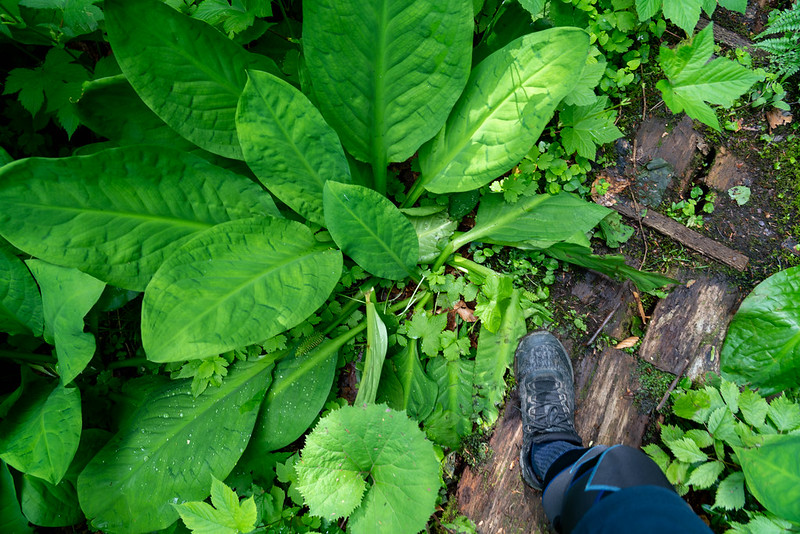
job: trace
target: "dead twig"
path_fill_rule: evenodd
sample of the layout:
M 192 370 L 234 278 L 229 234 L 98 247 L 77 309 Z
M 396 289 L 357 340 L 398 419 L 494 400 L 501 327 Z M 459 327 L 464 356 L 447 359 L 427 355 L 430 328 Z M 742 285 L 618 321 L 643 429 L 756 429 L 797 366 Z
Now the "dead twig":
M 676 387 L 682 376 L 689 364 L 689 360 L 687 357 L 682 365 L 677 375 L 673 381 L 668 388 L 658 405 L 656 406 L 655 411 L 658 412 L 663 408 L 667 401 L 671 393 Z

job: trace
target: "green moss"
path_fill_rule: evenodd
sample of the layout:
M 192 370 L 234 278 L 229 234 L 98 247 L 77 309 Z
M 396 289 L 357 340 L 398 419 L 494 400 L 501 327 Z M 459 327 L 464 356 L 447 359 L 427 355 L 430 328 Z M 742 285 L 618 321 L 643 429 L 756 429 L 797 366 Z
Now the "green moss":
M 634 404 L 640 412 L 647 413 L 654 409 L 663 397 L 674 379 L 674 375 L 670 373 L 662 371 L 654 366 L 642 360 L 638 360 L 636 367 L 632 372 L 634 380 L 638 382 L 640 387 L 634 393 Z

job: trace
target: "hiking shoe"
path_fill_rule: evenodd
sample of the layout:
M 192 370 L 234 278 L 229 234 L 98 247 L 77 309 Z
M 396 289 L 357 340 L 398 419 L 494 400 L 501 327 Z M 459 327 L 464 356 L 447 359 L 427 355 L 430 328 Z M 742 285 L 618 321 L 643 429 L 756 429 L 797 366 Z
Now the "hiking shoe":
M 533 445 L 557 441 L 565 441 L 581 445 L 581 440 L 574 427 L 574 411 L 575 399 L 572 364 L 566 351 L 558 339 L 547 331 L 537 331 L 528 334 L 521 339 L 515 354 L 515 373 L 520 401 L 523 427 L 523 444 L 520 454 L 520 463 L 523 480 L 535 489 L 542 489 L 542 482 L 536 475 L 531 464 L 531 449 Z

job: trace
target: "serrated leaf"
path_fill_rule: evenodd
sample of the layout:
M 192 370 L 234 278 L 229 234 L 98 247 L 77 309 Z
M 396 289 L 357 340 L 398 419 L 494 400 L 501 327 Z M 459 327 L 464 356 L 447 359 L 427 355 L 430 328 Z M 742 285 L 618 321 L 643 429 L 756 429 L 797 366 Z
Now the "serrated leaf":
M 720 357 L 720 363 L 723 377 L 741 384 L 749 383 L 758 388 L 763 395 L 769 395 L 797 385 L 800 381 L 800 267 L 794 267 L 780 272 L 768 278 L 756 287 L 741 304 L 729 327 Z
M 731 446 L 742 446 L 741 440 L 736 432 L 735 421 L 733 415 L 727 407 L 722 407 L 715 410 L 710 414 L 708 424 L 708 429 L 715 440 L 723 441 Z
M 484 60 L 473 69 L 466 87 L 439 134 L 421 148 L 419 154 L 424 188 L 434 193 L 445 193 L 475 189 L 508 171 L 524 157 L 552 117 L 556 107 L 578 82 L 588 54 L 589 41 L 587 33 L 576 28 L 554 28 L 529 34 L 513 41 Z
M 608 97 L 604 96 L 599 98 L 592 104 L 581 106 L 568 106 L 561 111 L 559 117 L 564 126 L 561 132 L 562 136 L 562 143 L 567 154 L 577 152 L 578 155 L 591 160 L 595 159 L 597 146 L 613 141 L 623 136 L 622 132 L 615 125 L 615 112 L 606 109 L 609 104 Z
M 438 384 L 438 393 L 436 405 L 433 412 L 424 422 L 424 428 L 430 439 L 438 443 L 454 449 L 459 447 L 462 438 L 471 433 L 473 425 L 472 418 L 474 411 L 473 403 L 474 363 L 460 359 L 450 360 L 443 358 L 436 358 L 429 361 L 426 372 Z
M 666 471 L 670 463 L 670 457 L 662 448 L 655 444 L 651 443 L 642 447 L 642 449 L 659 467 L 662 471 Z
M 237 131 L 245 160 L 261 182 L 275 195 L 303 217 L 319 224 L 324 224 L 323 205 L 323 187 L 326 181 L 351 182 L 349 168 L 337 135 L 306 96 L 289 84 L 268 73 L 248 70 L 248 80 L 239 101 L 236 117 Z
M 45 383 L 40 382 L 26 387 L 23 397 L 13 406 L 8 415 L 0 424 L 0 459 L 21 472 L 41 478 L 53 484 L 58 484 L 64 476 L 78 448 L 82 423 L 80 393 L 77 388 L 65 388 L 61 383 L 52 388 Z
M 329 519 L 350 515 L 348 529 L 357 534 L 374 532 L 376 525 L 381 525 L 381 533 L 416 532 L 422 529 L 433 512 L 438 493 L 440 466 L 430 442 L 426 440 L 416 424 L 403 413 L 392 410 L 382 405 L 368 405 L 361 407 L 347 406 L 332 412 L 323 418 L 307 439 L 302 454 L 302 460 L 296 467 L 299 478 L 299 488 L 313 514 Z M 373 484 L 368 487 L 364 479 L 368 474 Z
M 732 382 L 722 379 L 719 390 L 728 408 L 732 414 L 736 414 L 739 409 L 738 402 L 740 394 L 739 387 L 738 385 Z
M 701 3 L 697 0 L 668 0 L 664 2 L 662 7 L 665 18 L 669 20 L 685 31 L 687 34 L 691 34 L 699 21 L 701 10 Z
M 0 331 L 12 334 L 30 333 L 36 336 L 42 336 L 43 322 L 42 300 L 35 282 L 30 272 L 19 258 L 5 248 L 0 248 Z
M 745 389 L 741 394 L 739 398 L 739 406 L 745 421 L 752 426 L 756 428 L 760 428 L 764 425 L 765 419 L 769 409 L 768 403 L 757 393 L 749 389 Z
M 736 448 L 735 451 L 739 460 L 750 491 L 766 509 L 780 517 L 795 522 L 800 522 L 800 511 L 796 505 L 800 500 L 800 456 L 797 451 L 800 446 L 800 435 L 782 435 L 769 437 L 761 447 L 746 449 Z
M 786 395 L 784 394 L 770 401 L 768 412 L 768 417 L 775 425 L 778 431 L 783 432 L 789 432 L 800 428 L 800 405 L 787 399 Z
M 109 41 L 123 73 L 144 102 L 165 122 L 188 140 L 213 153 L 229 158 L 242 159 L 235 126 L 235 111 L 239 97 L 245 85 L 247 69 L 267 70 L 279 74 L 279 70 L 267 58 L 251 54 L 202 21 L 193 19 L 156 0 L 139 0 L 132 2 L 121 0 L 107 0 L 104 7 Z
M 742 508 L 745 503 L 745 499 L 744 484 L 745 476 L 743 472 L 735 472 L 730 475 L 721 481 L 717 490 L 714 504 L 711 508 L 722 508 L 728 510 L 734 510 Z
M 199 398 L 192 397 L 189 380 L 171 381 L 150 391 L 137 411 L 102 450 L 92 459 L 78 478 L 78 492 L 81 506 L 90 522 L 96 528 L 125 534 L 143 532 L 165 528 L 179 517 L 172 505 L 182 502 L 203 500 L 208 496 L 212 476 L 224 479 L 234 467 L 250 437 L 258 411 L 258 405 L 270 383 L 271 365 L 268 360 L 237 363 L 219 387 L 209 388 Z
M 336 373 L 337 351 L 328 344 L 324 344 L 304 354 L 294 353 L 277 363 L 274 373 L 273 382 L 262 404 L 253 435 L 247 447 L 265 453 L 282 448 L 298 439 L 310 426 L 318 416 L 330 392 Z
M 719 0 L 719 5 L 726 9 L 744 14 L 746 12 L 747 4 L 747 0 Z
M 697 422 L 705 422 L 711 410 L 711 401 L 708 393 L 704 390 L 690 390 L 685 392 L 681 392 L 673 394 L 673 413 L 679 417 L 696 421 Z
M 605 73 L 607 63 L 602 55 L 598 58 L 590 57 L 576 86 L 563 100 L 563 104 L 577 106 L 588 106 L 596 102 L 598 97 L 595 93 L 594 89 L 599 83 Z
M 714 438 L 710 435 L 708 431 L 704 430 L 696 429 L 691 429 L 686 432 L 685 437 L 687 437 L 696 443 L 701 449 L 706 447 L 710 447 L 713 443 Z
M 148 358 L 153 361 L 164 362 L 203 358 L 267 339 L 299 324 L 325 302 L 341 276 L 342 258 L 340 251 L 319 244 L 310 230 L 298 222 L 267 217 L 262 219 L 248 219 L 221 224 L 206 231 L 184 245 L 165 261 L 153 277 L 145 292 L 142 311 L 142 343 Z
M 701 465 L 694 469 L 690 474 L 687 485 L 693 486 L 694 490 L 706 489 L 712 486 L 717 480 L 724 469 L 724 464 L 720 461 L 712 461 Z
M 196 234 L 221 222 L 277 212 L 270 197 L 247 178 L 210 164 L 201 158 L 163 147 L 131 146 L 107 150 L 88 156 L 55 159 L 31 158 L 16 161 L 0 169 L 0 234 L 26 253 L 57 265 L 77 268 L 109 284 L 141 292 L 165 258 Z
M 646 20 L 654 16 L 658 12 L 662 5 L 662 0 L 636 0 L 636 10 L 640 21 Z
M 433 410 L 438 394 L 438 385 L 425 372 L 420 361 L 418 351 L 418 343 L 416 339 L 411 339 L 401 351 L 387 360 L 384 365 L 377 398 L 377 402 L 384 402 L 394 409 L 400 411 L 406 411 L 409 417 L 418 421 L 425 419 Z
M 545 0 L 519 0 L 521 6 L 527 11 L 534 17 L 540 16 L 545 6 Z
M 661 441 L 668 446 L 669 442 L 678 440 L 684 437 L 685 433 L 682 429 L 674 425 L 666 425 L 662 424 L 660 429 L 660 433 Z
M 673 454 L 679 461 L 690 463 L 704 461 L 708 459 L 707 455 L 701 451 L 697 444 L 690 437 L 684 437 L 667 443 L 666 443 Z
M 422 0 L 378 0 L 368 3 L 351 0 L 310 0 L 303 3 L 303 51 L 322 113 L 338 133 L 348 151 L 358 159 L 371 163 L 377 172 L 383 172 L 387 161 L 404 161 L 439 130 L 463 88 L 469 73 L 473 21 L 470 2 L 448 0 L 432 3 Z M 345 30 L 358 27 L 358 31 Z
M 689 116 L 719 130 L 720 126 L 715 114 L 706 102 L 731 107 L 734 101 L 743 94 L 759 79 L 758 75 L 744 67 L 726 58 L 718 58 L 708 63 L 714 49 L 712 24 L 696 34 L 690 43 L 679 45 L 674 51 L 661 46 L 658 60 L 668 78 L 657 83 L 657 87 L 661 90 L 663 99 L 673 113 L 678 113 L 685 110 Z M 682 0 L 666 3 L 666 5 L 678 4 L 693 0 Z M 699 5 L 696 11 L 699 18 Z
M 441 349 L 440 335 L 445 328 L 447 323 L 447 314 L 430 315 L 425 310 L 421 310 L 414 314 L 411 320 L 405 323 L 406 335 L 413 339 L 421 339 L 421 352 L 430 357 L 435 357 Z
M 448 239 L 450 239 L 458 226 L 457 222 L 450 219 L 445 211 L 441 211 L 433 214 L 422 216 L 409 216 L 408 218 L 415 230 L 419 241 L 419 263 L 424 264 L 434 262 L 441 252 Z
M 679 486 L 684 486 L 687 479 L 689 464 L 675 459 L 668 467 L 665 472 L 666 477 L 670 483 L 676 486 L 676 492 Z
M 323 199 L 326 224 L 334 240 L 344 253 L 351 257 L 362 267 L 374 275 L 395 280 L 401 279 L 411 275 L 419 258 L 419 241 L 412 225 L 390 200 L 373 190 L 360 186 L 329 181 L 325 183 Z
M 33 273 L 41 289 L 45 324 L 44 335 L 46 341 L 55 345 L 58 361 L 57 368 L 63 385 L 69 385 L 87 366 L 94 354 L 96 347 L 94 335 L 84 331 L 84 317 L 91 309 L 100 297 L 105 287 L 104 283 L 76 269 L 56 266 L 40 260 L 28 260 L 26 263 Z
M 364 360 L 364 368 L 355 401 L 356 406 L 374 403 L 376 397 L 388 346 L 388 336 L 386 326 L 379 315 L 371 298 L 374 294 L 367 293 L 366 298 L 367 338 L 367 345 Z

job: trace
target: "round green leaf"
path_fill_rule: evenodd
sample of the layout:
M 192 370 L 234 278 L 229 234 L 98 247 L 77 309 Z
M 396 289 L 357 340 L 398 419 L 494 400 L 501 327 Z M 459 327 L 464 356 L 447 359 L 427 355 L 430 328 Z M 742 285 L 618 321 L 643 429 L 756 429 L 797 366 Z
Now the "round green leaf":
M 324 182 L 330 179 L 343 182 L 350 182 L 350 171 L 344 152 L 336 134 L 306 96 L 289 84 L 267 73 L 249 70 L 249 78 L 239 102 L 236 120 L 238 134 L 246 162 L 264 185 L 282 201 L 309 220 L 324 225 L 322 199 Z
M 0 459 L 24 473 L 38 477 L 57 485 L 66 472 L 78 448 L 81 432 L 82 418 L 81 414 L 80 393 L 77 388 L 66 388 L 59 384 L 55 388 L 51 388 L 45 383 L 39 382 L 27 389 L 22 397 L 13 407 L 7 417 L 0 425 Z
M 363 268 L 375 275 L 391 279 L 401 279 L 411 275 L 419 257 L 419 243 L 416 232 L 411 224 L 391 201 L 375 191 L 361 186 L 328 181 L 324 188 L 324 213 L 327 227 L 337 245 Z
M 242 159 L 235 126 L 235 113 L 237 102 L 246 81 L 246 68 L 280 71 L 266 58 L 251 54 L 205 22 L 191 18 L 157 0 L 107 0 L 105 4 L 105 17 L 109 41 L 123 73 L 144 102 L 165 122 L 184 137 L 198 146 L 219 155 L 236 159 Z
M 342 256 L 340 251 L 320 245 L 307 227 L 297 222 L 268 218 L 233 221 L 215 226 L 184 245 L 169 258 L 156 273 L 145 291 L 142 314 L 142 342 L 148 358 L 153 361 L 164 362 L 203 358 L 267 339 L 300 323 L 325 302 L 341 275 Z
M 800 469 L 800 434 L 771 436 L 761 447 L 749 449 L 736 448 L 736 454 L 741 463 L 748 488 L 765 508 L 781 518 L 800 523 Z
M 440 467 L 431 442 L 427 441 L 417 425 L 403 413 L 392 410 L 384 405 L 366 405 L 361 407 L 347 406 L 332 412 L 321 420 L 307 439 L 302 454 L 302 461 L 296 466 L 299 489 L 313 514 L 330 519 L 349 515 L 349 531 L 355 533 L 416 533 L 422 529 L 433 512 L 440 484 Z M 373 484 L 368 487 L 365 478 Z
M 759 388 L 763 395 L 773 394 L 785 389 L 796 387 L 800 380 L 800 267 L 794 267 L 780 272 L 768 278 L 760 284 L 745 298 L 731 322 L 720 356 L 720 363 L 723 376 L 740 384 L 749 384 Z
M 55 159 L 31 158 L 17 161 L 0 168 L 0 233 L 14 245 L 29 254 L 57 265 L 77 268 L 109 284 L 142 292 L 147 283 L 166 257 L 195 234 L 221 222 L 277 212 L 269 195 L 247 178 L 215 166 L 200 158 L 167 147 L 132 146 L 107 150 L 93 155 Z
M 191 393 L 191 380 L 172 381 L 151 391 L 143 401 L 139 409 L 87 465 L 78 478 L 77 488 L 81 507 L 93 526 L 101 530 L 120 534 L 149 532 L 166 528 L 179 517 L 172 505 L 188 501 L 201 501 L 208 497 L 213 477 L 224 479 L 231 471 L 243 452 L 251 433 L 258 411 L 258 406 L 270 381 L 271 365 L 263 361 L 239 363 L 232 368 L 219 387 L 210 387 L 196 399 Z
M 517 39 L 488 57 L 474 68 L 463 92 L 439 134 L 421 148 L 419 154 L 425 188 L 435 193 L 443 193 L 475 189 L 500 176 L 520 161 L 530 149 L 554 114 L 556 107 L 578 82 L 586 60 L 589 44 L 588 34 L 580 29 L 563 27 L 536 32 Z
M 322 113 L 338 133 L 350 153 L 358 159 L 370 162 L 404 161 L 439 130 L 463 88 L 469 72 L 473 23 L 471 3 L 460 0 L 377 0 L 366 2 L 355 0 L 308 0 L 303 3 L 303 51 Z

